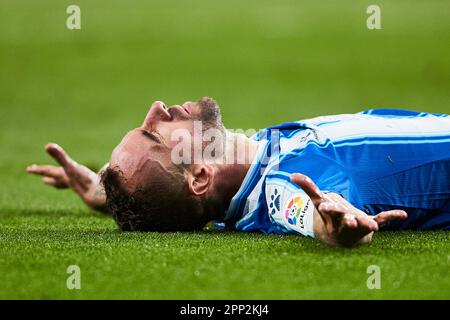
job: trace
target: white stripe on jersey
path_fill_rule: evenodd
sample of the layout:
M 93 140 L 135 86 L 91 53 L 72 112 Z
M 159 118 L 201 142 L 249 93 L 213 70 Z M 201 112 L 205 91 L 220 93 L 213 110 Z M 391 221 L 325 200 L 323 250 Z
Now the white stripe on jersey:
M 383 137 L 401 138 L 416 137 L 428 137 L 450 135 L 450 117 L 432 117 L 402 118 L 385 118 L 363 115 L 357 117 L 347 118 L 345 120 L 336 115 L 336 121 L 328 124 L 323 124 L 318 126 L 321 133 L 334 142 L 349 140 L 360 138 Z

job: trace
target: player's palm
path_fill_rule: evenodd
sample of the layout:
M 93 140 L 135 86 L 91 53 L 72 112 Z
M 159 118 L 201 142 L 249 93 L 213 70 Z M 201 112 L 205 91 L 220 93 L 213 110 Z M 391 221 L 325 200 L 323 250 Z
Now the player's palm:
M 382 212 L 374 216 L 369 216 L 360 210 L 356 208 L 339 195 L 331 193 L 327 194 L 322 193 L 312 180 L 308 177 L 304 175 L 296 173 L 291 176 L 291 180 L 303 189 L 311 199 L 321 219 L 320 229 L 315 229 L 320 231 L 316 235 L 319 239 L 330 244 L 346 246 L 353 246 L 360 243 L 370 242 L 373 232 L 378 231 L 381 226 L 391 220 L 398 219 L 406 219 L 407 215 L 405 211 L 401 210 L 393 210 Z

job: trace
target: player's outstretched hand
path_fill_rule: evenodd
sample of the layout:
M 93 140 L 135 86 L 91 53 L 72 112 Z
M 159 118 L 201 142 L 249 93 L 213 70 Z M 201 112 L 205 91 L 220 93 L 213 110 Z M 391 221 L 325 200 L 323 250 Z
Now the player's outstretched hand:
M 370 216 L 356 208 L 338 194 L 328 193 L 322 193 L 313 181 L 308 177 L 302 174 L 296 173 L 291 176 L 291 180 L 303 189 L 311 199 L 315 207 L 314 220 L 314 233 L 318 239 L 332 245 L 336 245 L 350 247 L 359 244 L 370 242 L 374 232 L 378 231 L 381 226 L 392 220 L 399 219 L 406 219 L 407 215 L 405 211 L 401 210 L 392 210 L 382 212 L 374 216 Z
M 27 167 L 27 172 L 41 176 L 44 183 L 59 189 L 70 188 L 78 194 L 86 204 L 94 209 L 105 212 L 106 208 L 106 195 L 101 185 L 99 175 L 88 168 L 79 164 L 69 157 L 62 147 L 53 143 L 45 145 L 46 152 L 51 156 L 60 164 L 60 166 L 44 165 L 32 165 Z

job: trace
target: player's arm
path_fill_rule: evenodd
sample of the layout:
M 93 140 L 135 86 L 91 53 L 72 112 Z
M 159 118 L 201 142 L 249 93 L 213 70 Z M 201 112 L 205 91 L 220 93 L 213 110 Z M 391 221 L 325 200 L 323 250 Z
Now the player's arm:
M 312 180 L 308 177 L 298 173 L 291 175 L 291 180 L 299 186 L 311 199 L 315 208 L 313 218 L 313 228 L 315 237 L 320 240 L 330 245 L 350 247 L 360 244 L 370 243 L 374 232 L 378 231 L 380 227 L 389 221 L 396 219 L 406 219 L 407 215 L 405 211 L 401 210 L 394 210 L 382 212 L 374 216 L 369 216 L 362 211 L 356 208 L 338 194 L 328 193 L 322 193 Z
M 71 188 L 91 208 L 98 211 L 109 214 L 109 211 L 106 204 L 106 195 L 100 180 L 100 176 L 107 164 L 97 173 L 84 166 L 79 164 L 70 158 L 62 148 L 56 144 L 49 144 L 44 147 L 48 154 L 54 158 L 61 166 L 43 165 L 32 165 L 27 168 L 27 172 L 41 176 L 44 183 L 59 189 Z

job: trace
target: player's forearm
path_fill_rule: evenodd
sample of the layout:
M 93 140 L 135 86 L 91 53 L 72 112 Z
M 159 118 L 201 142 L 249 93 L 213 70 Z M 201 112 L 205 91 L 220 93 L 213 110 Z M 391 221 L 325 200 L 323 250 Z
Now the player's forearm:
M 104 189 L 101 183 L 98 183 L 95 188 L 93 192 L 94 192 L 92 196 L 88 199 L 83 199 L 86 204 L 93 209 L 97 211 L 101 212 L 105 214 L 110 214 L 110 211 L 107 205 L 106 198 L 106 194 Z
M 90 180 L 90 185 L 86 186 L 86 192 L 80 192 L 75 190 L 86 205 L 95 210 L 106 214 L 110 214 L 110 211 L 107 205 L 106 194 L 102 183 L 101 182 L 101 177 L 108 164 L 107 162 L 97 173 L 92 172 L 92 177 Z
M 100 212 L 107 214 L 111 214 L 111 213 L 107 205 L 107 200 L 105 190 L 102 183 L 101 182 L 101 177 L 104 171 L 110 163 L 107 163 L 98 171 L 97 176 L 96 183 L 93 194 L 91 198 L 91 202 L 87 204 L 93 209 Z

